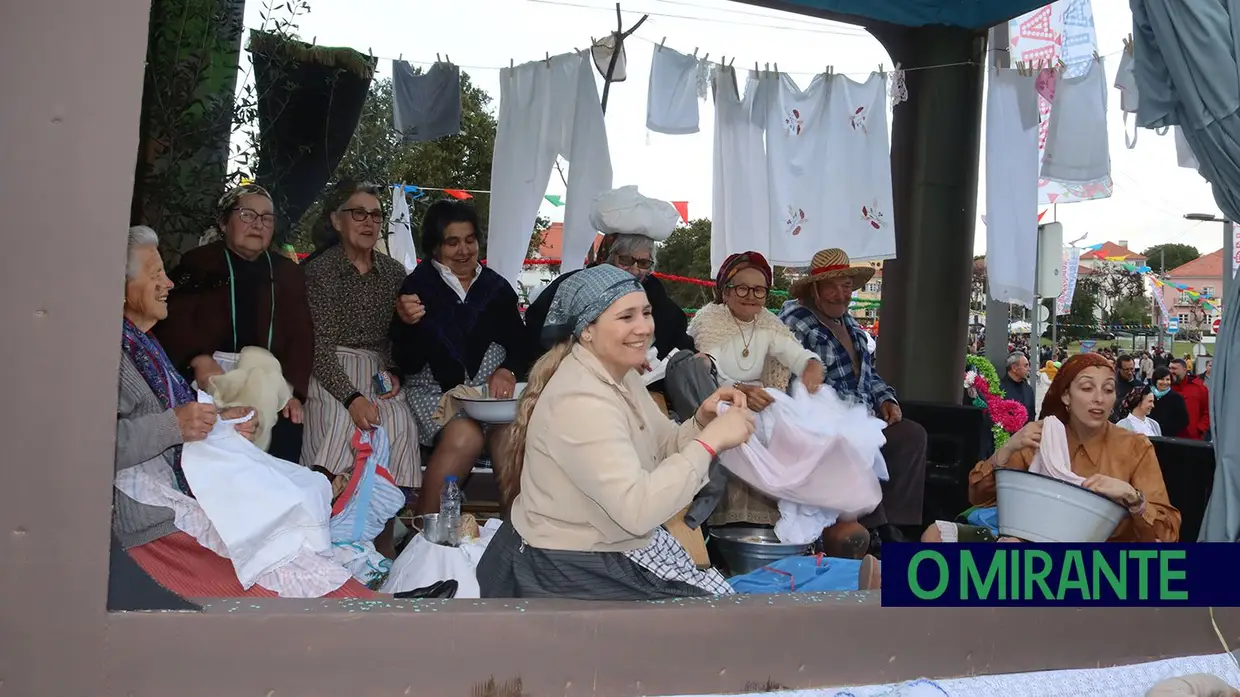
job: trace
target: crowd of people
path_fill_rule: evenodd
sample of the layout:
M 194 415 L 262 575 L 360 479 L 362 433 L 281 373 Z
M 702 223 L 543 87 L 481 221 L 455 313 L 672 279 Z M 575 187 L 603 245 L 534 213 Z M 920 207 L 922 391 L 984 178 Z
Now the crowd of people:
M 318 248 L 302 265 L 270 252 L 275 220 L 272 197 L 255 184 L 232 189 L 219 200 L 216 224 L 220 239 L 187 253 L 170 275 L 165 273 L 154 231 L 139 226 L 130 230 L 118 407 L 116 472 L 137 467 L 193 500 L 180 466 L 182 445 L 204 439 L 220 419 L 239 415 L 197 402 L 193 387 L 206 388 L 248 347 L 261 347 L 277 358 L 292 393 L 272 426 L 267 452 L 321 473 L 339 496 L 357 460 L 355 435 L 383 426 L 392 479 L 417 515 L 438 512 L 440 489 L 449 477 L 464 481 L 480 459 L 490 460 L 500 484 L 504 523 L 490 542 L 476 572 L 483 596 L 636 599 L 731 593 L 731 588 L 709 561 L 689 554 L 707 529 L 731 525 L 772 526 L 779 520 L 778 503 L 721 468 L 718 455 L 748 441 L 772 394 L 798 383 L 811 393 L 826 387 L 884 423 L 887 478 L 878 507 L 858 520 L 839 521 L 824 530 L 819 545 L 828 555 L 856 559 L 881 554 L 882 544 L 930 535 L 948 539 L 957 528 L 938 523 L 926 531 L 922 517 L 927 441 L 925 429 L 903 417 L 896 392 L 875 371 L 875 341 L 848 313 L 851 296 L 875 273 L 837 249 L 820 250 L 777 314 L 765 308 L 773 281 L 771 265 L 757 252 L 734 253 L 716 272 L 713 301 L 689 319 L 653 274 L 657 242 L 668 236 L 679 218 L 671 204 L 626 194 L 598 199 L 594 221 L 604 240 L 588 268 L 561 276 L 524 311 L 511 284 L 479 261 L 480 222 L 470 204 L 447 199 L 430 205 L 421 224 L 421 260 L 412 272 L 376 249 L 386 217 L 376 188 L 343 182 L 329 193 L 316 235 Z M 1063 421 L 1085 454 L 1071 463 L 1098 491 L 1128 506 L 1134 517 L 1115 539 L 1174 540 L 1178 526 L 1143 428 L 1207 433 L 1196 378 L 1175 362 L 1137 386 L 1132 360 L 1120 357 L 1118 371 L 1099 353 L 1064 362 L 1040 411 Z M 242 590 L 227 560 L 184 532 L 174 510 L 137 501 L 118 489 L 113 521 L 117 539 L 150 575 L 184 596 L 271 594 L 259 586 Z M 993 505 L 993 467 L 1029 466 L 1042 427 L 1021 386 L 1031 373 L 1028 358 L 1016 352 L 1008 362 L 1008 392 L 1026 404 L 1031 424 L 973 472 L 969 495 L 976 505 Z M 513 424 L 483 424 L 460 412 L 445 414 L 446 396 L 462 387 L 483 388 L 494 398 L 519 398 Z M 1159 420 L 1168 395 L 1195 409 L 1182 425 Z M 372 541 L 383 557 L 396 557 L 392 518 Z M 667 366 L 667 378 L 647 384 L 652 349 Z M 1101 407 L 1123 413 L 1122 430 L 1094 418 Z M 368 590 L 352 581 L 334 595 L 365 596 Z M 254 425 L 237 423 L 241 435 L 253 439 Z M 1141 395 L 1130 409 L 1122 395 Z

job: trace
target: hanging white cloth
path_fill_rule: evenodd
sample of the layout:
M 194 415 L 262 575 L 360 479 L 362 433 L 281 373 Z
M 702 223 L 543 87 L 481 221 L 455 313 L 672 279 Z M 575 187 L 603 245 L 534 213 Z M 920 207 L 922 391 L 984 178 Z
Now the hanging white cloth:
M 1106 116 L 1107 106 L 1107 90 L 1105 68 L 1101 58 L 1091 64 L 1088 72 L 1079 77 L 1066 77 L 1061 75 L 1057 81 L 1041 169 L 1041 178 L 1070 183 L 1090 183 L 1110 176 L 1110 163 Z
M 803 91 L 789 75 L 763 71 L 758 80 L 768 92 L 765 102 L 766 157 L 770 202 L 769 223 L 770 263 L 791 266 L 806 266 L 816 252 L 824 248 L 845 246 L 832 243 L 832 230 L 842 227 L 836 211 L 830 204 L 828 179 L 832 169 L 841 168 L 846 161 L 830 159 L 829 142 L 830 120 L 828 113 L 829 86 L 827 75 L 817 75 Z M 854 250 L 845 249 L 851 256 Z
M 827 185 L 828 218 L 822 222 L 828 236 L 813 250 L 834 247 L 842 248 L 854 262 L 890 259 L 896 257 L 891 180 L 891 162 L 887 120 L 888 89 L 886 74 L 873 73 L 863 84 L 841 75 L 834 75 L 830 87 L 828 137 Z
M 661 45 L 655 45 L 648 87 L 647 114 L 647 129 L 659 133 L 674 135 L 698 133 L 699 129 L 698 84 L 699 61 L 695 56 L 683 54 Z
M 1177 159 L 1179 167 L 1200 170 L 1200 165 L 1188 142 L 1183 134 L 1181 126 L 1174 126 L 1172 129 L 1176 149 Z
M 1037 256 L 1038 230 L 1038 107 L 1034 76 L 1023 76 L 1017 70 L 999 69 L 990 71 L 987 92 L 985 171 L 986 197 L 986 269 L 991 297 L 1000 302 L 1018 303 L 1031 308 L 1034 300 L 1036 270 L 1032 262 Z
M 557 154 L 569 161 L 563 231 L 562 272 L 581 269 L 597 233 L 589 222 L 590 205 L 600 194 L 612 188 L 612 168 L 598 91 L 593 75 L 589 51 L 561 55 L 500 71 L 500 106 L 491 177 L 492 186 L 489 219 L 488 265 L 515 286 Z
M 757 74 L 746 71 L 748 77 L 743 101 L 738 90 L 736 71 L 719 65 L 714 80 L 715 117 L 714 130 L 712 215 L 711 259 L 712 269 L 718 269 L 729 254 L 752 250 L 770 256 L 769 205 L 763 123 L 765 119 L 764 93 Z
M 1123 118 L 1126 148 L 1131 149 L 1135 147 L 1139 130 L 1135 124 L 1135 116 L 1133 131 L 1130 136 L 1128 129 L 1129 116 L 1137 113 L 1139 102 L 1139 91 L 1135 76 L 1133 54 L 1125 50 L 1122 55 L 1113 85 L 1120 93 L 1120 108 L 1123 113 Z
M 388 245 L 389 255 L 397 261 L 402 263 L 408 272 L 412 272 L 417 264 L 417 256 L 411 229 L 411 216 L 405 190 L 403 185 L 393 185 L 393 195 L 391 213 L 388 228 Z

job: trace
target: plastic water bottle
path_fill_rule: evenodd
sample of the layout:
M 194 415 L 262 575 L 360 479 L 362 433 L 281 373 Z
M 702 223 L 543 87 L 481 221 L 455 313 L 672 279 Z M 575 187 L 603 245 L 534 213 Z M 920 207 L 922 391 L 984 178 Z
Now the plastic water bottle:
M 440 520 L 443 526 L 444 538 L 444 544 L 451 546 L 458 546 L 460 542 L 460 532 L 462 493 L 458 485 L 456 476 L 447 476 L 441 492 L 440 505 Z

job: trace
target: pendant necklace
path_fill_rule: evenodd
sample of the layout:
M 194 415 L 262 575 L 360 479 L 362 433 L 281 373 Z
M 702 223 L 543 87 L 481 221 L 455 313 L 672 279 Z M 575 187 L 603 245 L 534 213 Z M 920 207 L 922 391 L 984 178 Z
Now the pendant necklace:
M 739 332 L 742 339 L 743 345 L 742 357 L 748 358 L 750 354 L 749 347 L 756 333 L 756 322 L 748 338 L 746 338 L 741 323 L 733 315 L 733 319 L 737 326 Z

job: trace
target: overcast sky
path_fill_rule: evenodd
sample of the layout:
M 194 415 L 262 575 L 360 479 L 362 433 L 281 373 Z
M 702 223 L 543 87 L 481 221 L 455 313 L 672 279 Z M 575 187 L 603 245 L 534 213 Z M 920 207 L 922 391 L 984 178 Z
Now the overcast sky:
M 616 186 L 636 183 L 646 195 L 689 202 L 690 217 L 710 216 L 713 110 L 709 101 L 701 103 L 701 133 L 684 136 L 653 134 L 645 131 L 645 102 L 651 56 L 656 44 L 666 37 L 666 45 L 683 52 L 735 57 L 736 67 L 771 62 L 804 85 L 829 63 L 837 72 L 863 75 L 892 62 L 877 40 L 860 28 L 758 8 L 729 0 L 625 0 L 626 27 L 647 11 L 651 16 L 628 44 L 628 81 L 613 85 L 606 118 Z M 311 13 L 300 20 L 300 35 L 324 45 L 348 46 L 386 58 L 398 57 L 425 66 L 446 54 L 498 101 L 498 69 L 513 60 L 518 64 L 588 46 L 592 37 L 602 36 L 615 28 L 614 4 L 603 0 L 454 0 L 448 3 L 425 0 L 310 0 Z M 1110 135 L 1114 195 L 1109 199 L 1060 205 L 1055 213 L 1065 226 L 1065 241 L 1089 232 L 1087 244 L 1126 239 L 1136 251 L 1160 242 L 1187 242 L 1205 253 L 1222 247 L 1221 225 L 1182 220 L 1183 213 L 1218 213 L 1209 186 L 1192 170 L 1178 168 L 1172 138 L 1142 130 L 1135 150 L 1126 150 L 1117 92 L 1110 90 Z M 1092 0 L 1100 54 L 1117 54 L 1132 26 L 1128 0 Z M 260 25 L 261 2 L 247 2 L 247 26 Z M 975 248 L 984 253 L 984 232 L 979 219 Z M 559 178 L 552 176 L 548 193 L 564 194 Z M 430 187 L 455 187 L 456 182 L 407 182 Z M 558 220 L 562 210 L 546 205 L 542 213 Z M 380 76 L 390 75 L 390 61 L 380 60 Z M 1112 81 L 1118 56 L 1107 62 Z M 979 192 L 979 214 L 984 212 L 984 192 Z

